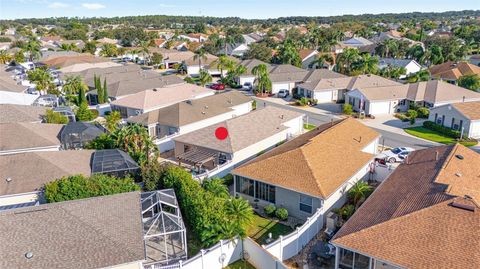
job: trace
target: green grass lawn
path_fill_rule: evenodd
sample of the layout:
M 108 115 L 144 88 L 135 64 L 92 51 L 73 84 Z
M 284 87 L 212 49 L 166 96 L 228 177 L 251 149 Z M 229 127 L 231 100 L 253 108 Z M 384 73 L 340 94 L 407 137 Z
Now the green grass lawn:
M 424 139 L 444 144 L 452 144 L 458 142 L 453 138 L 445 136 L 442 134 L 426 128 L 422 127 L 410 127 L 412 128 L 408 128 L 404 129 L 404 131 L 411 135 Z M 467 147 L 477 145 L 477 142 L 473 141 L 463 141 L 459 143 Z
M 231 264 L 224 268 L 227 269 L 257 269 L 254 266 L 247 262 L 240 260 Z
M 254 220 L 251 226 L 247 230 L 247 235 L 253 239 L 260 244 L 266 244 L 265 240 L 268 238 L 268 234 L 272 232 L 272 237 L 275 241 L 281 235 L 286 235 L 292 232 L 294 230 L 289 227 L 285 225 L 279 223 L 275 220 L 266 219 L 256 214 L 254 216 Z
M 312 129 L 316 128 L 316 126 L 312 124 L 305 124 L 303 125 L 304 129 L 308 130 L 312 130 Z

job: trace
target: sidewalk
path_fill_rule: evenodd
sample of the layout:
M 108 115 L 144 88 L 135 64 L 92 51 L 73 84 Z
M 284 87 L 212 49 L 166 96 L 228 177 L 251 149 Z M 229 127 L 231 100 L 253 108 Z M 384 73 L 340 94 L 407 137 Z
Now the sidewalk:
M 405 128 L 422 126 L 424 121 L 427 119 L 417 119 L 416 124 L 412 125 L 408 122 L 403 122 L 392 115 L 382 115 L 378 116 L 374 119 L 364 118 L 366 119 L 357 119 L 362 123 L 370 127 L 379 129 L 404 135 L 409 136 L 403 129 Z

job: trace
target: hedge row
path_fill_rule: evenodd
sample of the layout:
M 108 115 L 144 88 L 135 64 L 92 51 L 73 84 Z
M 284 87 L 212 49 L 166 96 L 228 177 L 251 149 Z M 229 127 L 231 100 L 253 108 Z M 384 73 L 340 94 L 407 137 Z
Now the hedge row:
M 437 132 L 449 137 L 456 138 L 460 138 L 460 132 L 452 129 L 435 123 L 431 121 L 426 121 L 423 123 L 423 127 Z

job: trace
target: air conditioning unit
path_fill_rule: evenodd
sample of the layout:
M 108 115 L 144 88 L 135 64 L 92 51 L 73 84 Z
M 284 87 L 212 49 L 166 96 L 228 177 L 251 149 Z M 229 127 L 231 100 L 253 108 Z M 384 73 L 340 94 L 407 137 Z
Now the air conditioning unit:
M 333 212 L 329 212 L 327 215 L 326 220 L 326 228 L 325 233 L 329 234 L 329 235 L 334 233 L 337 228 L 337 224 L 339 219 L 339 216 Z

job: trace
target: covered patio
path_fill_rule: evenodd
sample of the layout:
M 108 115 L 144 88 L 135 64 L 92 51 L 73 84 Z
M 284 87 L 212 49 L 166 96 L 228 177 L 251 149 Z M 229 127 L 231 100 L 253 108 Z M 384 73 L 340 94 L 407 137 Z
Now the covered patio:
M 177 160 L 180 166 L 184 164 L 190 165 L 192 173 L 198 174 L 202 174 L 206 172 L 206 170 L 210 170 L 214 168 L 218 165 L 218 154 L 220 153 L 196 148 L 185 152 L 177 156 Z

